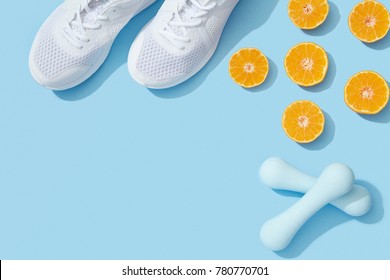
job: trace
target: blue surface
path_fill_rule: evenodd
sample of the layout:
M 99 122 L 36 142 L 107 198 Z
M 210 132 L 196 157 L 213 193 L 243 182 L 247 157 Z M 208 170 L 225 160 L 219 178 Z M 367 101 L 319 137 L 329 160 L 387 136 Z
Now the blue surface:
M 128 75 L 126 61 L 131 42 L 142 27 L 157 11 L 161 1 L 134 19 L 119 36 L 106 63 L 91 79 L 77 88 L 63 92 L 55 92 L 42 88 L 33 81 L 28 70 L 29 48 L 40 25 L 61 0 L 23 1 L 23 7 L 15 12 L 15 2 L 3 2 L 3 41 L 1 45 L 0 124 L 1 131 L 0 144 L 0 259 L 273 259 L 288 258 L 311 259 L 390 259 L 390 216 L 386 215 L 390 197 L 390 106 L 377 116 L 363 117 L 352 112 L 343 102 L 343 87 L 350 76 L 363 69 L 377 70 L 389 81 L 390 36 L 373 45 L 367 46 L 353 37 L 347 26 L 347 15 L 357 1 L 331 1 L 331 14 L 323 26 L 313 32 L 304 32 L 296 28 L 287 17 L 287 0 L 274 1 L 242 0 L 232 15 L 215 56 L 203 70 L 191 80 L 173 89 L 160 91 L 151 91 L 136 84 Z M 318 175 L 327 164 L 338 161 L 351 165 L 359 182 L 373 193 L 374 205 L 372 211 L 358 219 L 351 218 L 331 206 L 324 208 L 305 225 L 287 249 L 277 254 L 266 249 L 259 240 L 259 228 L 266 221 L 298 200 L 295 194 L 269 191 L 258 179 L 258 167 L 268 156 L 279 156 L 311 174 Z M 329 74 L 324 83 L 310 90 L 295 85 L 288 79 L 283 68 L 284 56 L 290 47 L 301 41 L 315 41 L 326 49 L 330 58 Z M 288 104 L 298 99 L 308 99 L 317 103 L 326 113 L 327 124 L 324 134 L 314 144 L 298 145 L 286 137 L 280 124 L 283 111 Z M 228 58 L 240 47 L 259 47 L 269 57 L 271 68 L 270 76 L 265 84 L 252 91 L 242 89 L 230 80 L 227 71 Z

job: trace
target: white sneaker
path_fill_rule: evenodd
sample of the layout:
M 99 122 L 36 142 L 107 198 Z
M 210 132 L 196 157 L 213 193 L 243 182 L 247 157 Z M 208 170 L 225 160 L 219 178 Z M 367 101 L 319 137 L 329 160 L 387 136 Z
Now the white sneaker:
M 142 30 L 135 40 L 130 50 L 128 61 L 129 71 L 134 80 L 147 87 L 160 89 L 174 86 L 183 82 L 193 76 L 205 66 L 216 50 L 221 35 L 228 18 L 239 0 L 165 0 L 165 2 L 154 19 Z
M 34 41 L 30 54 L 29 64 L 32 75 L 39 84 L 51 89 L 62 90 L 71 88 L 83 82 L 96 72 L 108 55 L 113 42 L 120 31 L 132 17 L 156 1 L 157 0 L 65 0 L 49 17 L 41 27 Z

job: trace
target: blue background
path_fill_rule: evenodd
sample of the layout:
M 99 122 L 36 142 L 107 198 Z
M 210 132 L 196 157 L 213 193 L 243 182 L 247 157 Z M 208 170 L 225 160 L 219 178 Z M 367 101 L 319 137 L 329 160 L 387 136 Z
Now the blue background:
M 378 43 L 368 46 L 354 38 L 347 26 L 347 16 L 357 1 L 332 1 L 330 14 L 323 26 L 314 31 L 302 32 L 291 23 L 287 15 L 287 0 L 242 0 L 232 15 L 215 56 L 201 72 L 188 82 L 170 90 L 149 90 L 132 81 L 127 71 L 126 60 L 131 43 L 144 24 L 151 19 L 161 4 L 161 0 L 134 19 L 119 35 L 105 64 L 91 79 L 74 89 L 62 92 L 53 92 L 39 86 L 31 78 L 28 67 L 29 49 L 36 33 L 42 23 L 61 1 L 35 0 L 16 4 L 12 1 L 3 2 L 2 25 L 0 103 L 0 211 L 1 219 L 0 242 L 0 259 L 273 259 L 288 258 L 311 259 L 390 259 L 390 219 L 386 211 L 390 196 L 390 106 L 377 116 L 363 117 L 351 111 L 343 102 L 343 88 L 348 78 L 360 70 L 373 69 L 389 80 L 390 35 Z M 298 197 L 290 193 L 277 193 L 265 187 L 258 178 L 258 168 L 269 156 L 279 156 L 311 174 L 318 175 L 331 161 L 349 164 L 355 172 L 357 180 L 371 191 L 374 202 L 373 209 L 365 216 L 355 219 L 330 206 L 325 207 L 305 225 L 287 249 L 278 253 L 267 250 L 259 241 L 259 229 L 265 221 L 292 205 Z M 311 89 L 304 89 L 292 83 L 285 74 L 282 61 L 289 48 L 302 41 L 315 41 L 327 50 L 330 60 L 329 73 L 324 83 Z M 320 139 L 310 145 L 300 145 L 288 139 L 281 128 L 281 116 L 286 106 L 298 99 L 308 99 L 317 103 L 326 113 L 326 129 Z M 228 58 L 241 47 L 258 47 L 268 56 L 271 68 L 267 82 L 254 90 L 245 90 L 234 84 L 227 73 Z

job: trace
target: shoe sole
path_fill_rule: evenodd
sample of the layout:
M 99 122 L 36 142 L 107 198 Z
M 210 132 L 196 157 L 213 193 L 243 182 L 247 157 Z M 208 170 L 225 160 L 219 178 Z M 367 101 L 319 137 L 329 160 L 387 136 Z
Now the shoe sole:
M 111 48 L 114 42 L 116 37 L 115 37 L 105 51 L 100 57 L 98 61 L 81 76 L 77 79 L 67 84 L 59 86 L 52 87 L 44 85 L 34 73 L 36 71 L 30 71 L 34 79 L 41 85 L 51 90 L 60 91 L 70 89 L 79 85 L 86 81 L 89 78 L 100 68 L 107 58 L 111 50 Z M 145 0 L 142 4 L 136 11 L 133 16 L 130 17 L 129 22 L 136 16 L 141 12 L 156 2 L 158 0 Z M 34 69 L 32 56 L 30 53 L 29 64 L 30 69 Z M 117 35 L 119 35 L 119 31 Z

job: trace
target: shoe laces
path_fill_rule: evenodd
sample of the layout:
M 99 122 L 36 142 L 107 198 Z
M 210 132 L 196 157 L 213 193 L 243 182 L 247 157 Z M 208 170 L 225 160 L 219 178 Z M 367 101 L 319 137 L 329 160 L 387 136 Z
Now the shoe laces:
M 75 46 L 76 48 L 81 49 L 83 48 L 83 42 L 89 42 L 90 40 L 86 34 L 86 30 L 96 30 L 102 27 L 101 21 L 106 21 L 110 18 L 108 16 L 100 14 L 100 11 L 106 7 L 109 4 L 110 0 L 82 0 L 82 1 L 72 20 L 62 29 L 62 32 L 71 44 Z
M 185 36 L 188 34 L 188 29 L 199 26 L 203 23 L 202 17 L 208 14 L 217 4 L 215 0 L 180 0 L 170 20 L 163 23 L 163 27 L 159 31 L 160 34 L 175 46 L 178 50 L 184 50 L 186 45 L 191 42 L 191 39 Z

